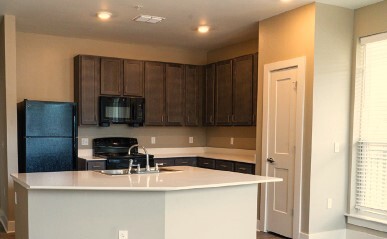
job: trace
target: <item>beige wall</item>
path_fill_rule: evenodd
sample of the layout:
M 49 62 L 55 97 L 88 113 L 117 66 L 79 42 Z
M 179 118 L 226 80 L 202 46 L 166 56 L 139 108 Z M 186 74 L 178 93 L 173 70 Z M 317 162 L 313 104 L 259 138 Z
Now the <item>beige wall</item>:
M 17 71 L 18 77 L 17 98 L 19 102 L 25 99 L 63 101 L 73 101 L 73 57 L 79 54 L 97 55 L 133 59 L 148 60 L 202 65 L 200 64 L 206 64 L 207 58 L 206 52 L 202 51 L 195 51 L 169 47 L 161 47 L 133 44 L 126 44 L 84 39 L 52 36 L 18 32 L 17 35 Z M 98 137 L 117 136 L 126 136 L 137 137 L 142 145 L 154 147 L 180 147 L 205 146 L 205 128 L 167 127 L 157 127 L 131 128 L 124 125 L 114 125 L 108 128 L 92 127 L 79 127 L 79 138 L 84 137 L 91 139 Z M 156 136 L 156 145 L 150 145 L 150 136 Z M 194 136 L 194 144 L 188 144 L 188 136 Z M 91 142 L 90 145 L 82 148 L 91 148 Z
M 306 74 L 305 97 L 304 153 L 303 151 L 302 199 L 302 232 L 308 233 L 309 229 L 308 220 L 309 222 L 309 192 L 311 148 L 310 146 L 311 139 L 312 108 L 313 98 L 312 100 L 314 65 L 314 39 L 315 17 L 315 4 L 310 4 L 268 19 L 264 20 L 260 22 L 259 33 L 258 82 L 258 115 L 262 116 L 262 96 L 263 68 L 265 64 L 276 62 L 303 56 L 306 56 Z M 261 155 L 262 123 L 262 117 L 258 117 L 257 128 L 257 141 L 256 145 L 257 151 L 257 159 Z M 260 172 L 261 168 L 258 162 L 256 171 Z
M 350 92 L 354 93 L 355 72 L 356 66 L 355 62 L 356 60 L 356 53 L 359 46 L 359 38 L 380 33 L 387 32 L 387 1 L 383 1 L 378 3 L 355 10 L 354 19 L 354 32 L 352 58 L 352 91 Z M 383 238 L 387 238 L 387 233 L 364 228 L 349 224 L 347 224 L 347 229 L 364 232 L 366 233 L 375 235 Z M 351 99 L 353 103 L 353 94 Z
M 227 148 L 246 149 L 255 150 L 256 144 L 256 136 L 255 127 L 207 127 L 206 132 L 207 147 Z M 233 144 L 230 143 L 231 138 L 233 138 Z
M 258 41 L 257 39 L 253 39 L 251 40 L 232 45 L 222 48 L 209 51 L 207 55 L 207 63 L 212 63 L 220 61 L 229 59 L 240 56 L 251 54 L 258 52 Z
M 11 173 L 17 172 L 18 165 L 17 160 L 18 156 L 17 151 L 17 136 L 16 105 L 16 25 L 14 16 L 5 15 L 2 21 L 0 31 L 1 44 L 0 49 L 1 54 L 0 67 L 0 91 L 1 97 L 0 122 L 1 136 L 0 141 L 1 145 L 0 162 L 0 175 L 1 179 L 0 190 L 1 195 L 0 200 L 1 201 L 0 220 L 8 230 L 14 230 L 13 225 L 10 221 L 14 221 L 14 203 L 13 182 L 10 176 Z
M 73 101 L 73 57 L 79 54 L 97 55 L 133 59 L 172 62 L 188 64 L 206 64 L 207 58 L 206 52 L 202 51 L 198 51 L 186 50 L 178 48 L 153 46 L 134 44 L 127 44 L 93 40 L 54 36 L 17 32 L 17 99 L 20 101 L 26 98 L 31 99 L 64 101 Z
M 317 3 L 316 8 L 316 14 L 314 62 L 313 99 L 313 126 L 311 167 L 310 194 L 309 233 L 313 234 L 331 231 L 342 230 L 346 228 L 345 217 L 347 202 L 347 186 L 348 164 L 349 136 L 350 102 L 351 66 L 354 10 Z M 332 209 L 327 209 L 327 199 L 332 198 Z M 334 143 L 339 143 L 340 148 L 339 152 L 334 152 Z
M 1 16 L 0 23 L 0 82 L 0 190 L 0 217 L 2 222 L 5 219 L 1 219 L 2 215 L 4 217 L 7 210 L 7 201 L 6 193 L 3 191 L 8 188 L 7 181 L 7 155 L 5 146 L 6 144 L 6 99 L 5 76 L 5 47 L 4 20 Z

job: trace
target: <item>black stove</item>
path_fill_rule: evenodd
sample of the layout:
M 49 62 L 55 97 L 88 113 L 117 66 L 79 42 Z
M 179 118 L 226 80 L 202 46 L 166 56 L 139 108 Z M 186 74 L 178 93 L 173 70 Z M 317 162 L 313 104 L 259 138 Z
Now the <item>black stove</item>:
M 134 164 L 140 164 L 143 169 L 146 165 L 146 155 L 142 153 L 138 153 L 138 147 L 132 148 L 130 156 L 128 153 L 129 148 L 133 145 L 138 144 L 137 138 L 117 137 L 107 137 L 105 138 L 95 138 L 93 141 L 93 155 L 99 157 L 106 158 L 106 169 L 125 169 L 129 167 L 129 160 L 132 159 Z M 149 155 L 150 166 L 154 166 L 154 155 Z

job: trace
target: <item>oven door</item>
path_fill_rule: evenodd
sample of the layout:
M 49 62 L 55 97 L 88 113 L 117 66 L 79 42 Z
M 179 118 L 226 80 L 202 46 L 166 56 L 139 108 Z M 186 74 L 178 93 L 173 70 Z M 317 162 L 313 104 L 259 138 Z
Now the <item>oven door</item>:
M 107 170 L 112 169 L 128 169 L 129 167 L 129 162 L 130 158 L 118 158 L 114 159 L 107 159 L 106 162 L 106 168 Z M 133 160 L 133 164 L 136 165 L 136 164 L 140 164 L 141 168 L 145 168 L 146 164 L 146 160 L 145 157 L 140 157 L 142 158 L 132 158 Z M 150 156 L 150 160 L 149 158 L 151 168 L 152 167 L 154 167 L 154 161 L 153 156 Z
M 130 98 L 124 97 L 114 97 L 100 96 L 100 125 L 103 126 L 109 126 L 111 122 L 112 123 L 121 124 L 125 124 L 130 123 L 132 117 L 132 111 L 130 102 Z

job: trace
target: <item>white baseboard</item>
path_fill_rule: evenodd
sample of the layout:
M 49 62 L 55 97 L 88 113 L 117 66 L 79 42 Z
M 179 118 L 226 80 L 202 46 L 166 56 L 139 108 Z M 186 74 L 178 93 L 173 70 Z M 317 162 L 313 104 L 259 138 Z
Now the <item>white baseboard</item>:
M 300 235 L 299 239 L 309 239 L 309 235 L 301 232 Z
M 384 238 L 380 237 L 363 232 L 347 229 L 347 239 L 382 239 Z
M 9 233 L 10 232 L 14 232 L 15 230 L 15 221 L 8 221 L 7 217 L 4 212 L 4 211 L 0 209 L 0 222 L 5 230 L 5 231 Z
M 301 239 L 345 239 L 347 238 L 346 233 L 346 229 L 341 229 L 339 230 L 329 231 L 317 233 L 311 234 L 307 234 L 301 233 L 300 238 Z
M 261 224 L 260 220 L 257 220 L 257 225 L 256 230 L 259 231 L 260 231 L 260 224 Z

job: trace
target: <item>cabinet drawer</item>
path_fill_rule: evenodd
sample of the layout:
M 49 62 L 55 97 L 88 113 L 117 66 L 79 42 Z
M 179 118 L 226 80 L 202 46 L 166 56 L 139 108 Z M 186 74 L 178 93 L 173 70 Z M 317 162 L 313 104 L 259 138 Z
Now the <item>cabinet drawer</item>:
M 104 161 L 90 161 L 92 162 L 87 162 L 87 170 L 102 170 L 106 169 L 106 165 Z
M 234 171 L 234 163 L 232 161 L 228 161 L 218 160 L 216 162 L 216 168 L 217 170 L 230 171 Z
M 174 159 L 172 158 L 161 158 L 157 159 L 154 159 L 154 162 L 157 163 L 163 163 L 162 167 L 163 166 L 175 166 Z
M 178 166 L 195 166 L 197 165 L 197 161 L 196 158 L 175 158 L 175 165 Z
M 235 165 L 235 172 L 237 172 L 249 174 L 255 174 L 255 166 L 254 164 L 242 163 L 236 162 Z
M 197 162 L 197 166 L 200 167 L 204 168 L 215 169 L 215 161 L 214 159 L 202 158 L 198 158 Z

